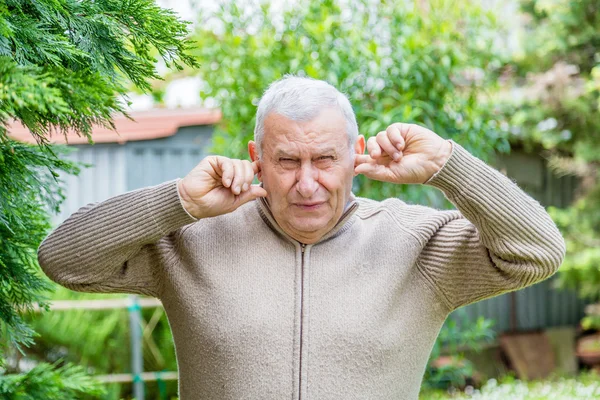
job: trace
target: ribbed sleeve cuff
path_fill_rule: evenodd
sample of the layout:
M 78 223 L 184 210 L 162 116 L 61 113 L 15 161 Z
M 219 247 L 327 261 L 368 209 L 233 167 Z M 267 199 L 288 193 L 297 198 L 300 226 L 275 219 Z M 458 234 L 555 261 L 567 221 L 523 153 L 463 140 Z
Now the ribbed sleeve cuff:
M 190 215 L 182 206 L 178 191 L 177 184 L 178 180 L 174 180 L 152 187 L 146 188 L 144 193 L 148 207 L 149 217 L 152 218 L 159 232 L 165 235 L 185 225 L 198 221 Z
M 480 160 L 471 154 L 456 142 L 450 140 L 452 147 L 452 153 L 446 162 L 439 171 L 434 174 L 425 184 L 435 187 L 441 190 L 451 198 L 453 198 L 460 194 L 468 186 L 485 184 L 486 180 L 494 179 L 490 174 L 490 167 Z

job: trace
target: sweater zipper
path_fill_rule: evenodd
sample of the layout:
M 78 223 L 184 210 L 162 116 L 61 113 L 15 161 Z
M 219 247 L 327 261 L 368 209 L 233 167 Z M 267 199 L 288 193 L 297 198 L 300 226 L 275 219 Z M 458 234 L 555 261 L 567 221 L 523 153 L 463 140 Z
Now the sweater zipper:
M 307 245 L 303 243 L 300 243 L 301 249 L 301 266 L 300 299 L 300 321 L 299 328 L 300 332 L 299 345 L 299 358 L 298 379 L 299 383 L 298 400 L 302 400 L 302 371 L 303 363 L 302 365 L 303 343 L 303 322 L 304 318 L 303 314 L 304 310 L 304 291 L 305 269 L 305 254 Z M 345 223 L 348 217 L 356 207 L 356 205 L 349 208 L 351 209 L 346 210 L 336 225 L 336 227 L 341 225 Z
M 299 344 L 299 366 L 298 370 L 299 388 L 299 392 L 298 400 L 302 400 L 302 364 L 303 342 L 303 324 L 304 294 L 304 272 L 305 256 L 306 244 L 301 243 L 301 266 L 300 299 L 300 324 L 299 329 L 300 333 Z
M 298 378 L 298 400 L 301 400 L 302 396 L 302 360 L 303 338 L 303 331 L 302 333 L 303 323 L 304 299 L 304 281 L 306 244 L 301 243 L 287 235 L 279 226 L 272 215 L 268 202 L 263 198 L 259 198 L 259 208 L 261 215 L 267 224 L 268 224 L 276 231 L 292 243 L 301 245 L 301 256 L 300 299 L 299 346 L 299 355 Z M 358 207 L 358 203 L 354 202 L 347 210 L 345 210 L 340 219 L 331 231 L 326 235 L 326 239 L 343 227 L 350 216 Z

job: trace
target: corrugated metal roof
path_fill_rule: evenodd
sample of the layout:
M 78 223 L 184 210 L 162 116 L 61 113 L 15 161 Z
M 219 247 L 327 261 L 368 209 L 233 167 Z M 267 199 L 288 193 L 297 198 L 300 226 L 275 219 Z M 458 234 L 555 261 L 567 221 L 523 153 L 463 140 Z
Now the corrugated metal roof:
M 101 127 L 93 128 L 92 137 L 95 143 L 124 143 L 130 141 L 157 139 L 174 135 L 180 127 L 215 124 L 221 120 L 221 110 L 200 108 L 188 108 L 186 109 L 156 109 L 145 111 L 131 112 L 130 116 L 134 119 L 133 121 L 123 116 L 117 116 L 114 120 L 116 131 Z M 10 137 L 16 140 L 29 143 L 35 143 L 35 139 L 28 129 L 16 121 L 8 126 L 8 133 Z M 58 132 L 51 134 L 50 143 L 88 144 L 87 138 L 78 135 L 73 131 L 69 131 L 66 137 Z

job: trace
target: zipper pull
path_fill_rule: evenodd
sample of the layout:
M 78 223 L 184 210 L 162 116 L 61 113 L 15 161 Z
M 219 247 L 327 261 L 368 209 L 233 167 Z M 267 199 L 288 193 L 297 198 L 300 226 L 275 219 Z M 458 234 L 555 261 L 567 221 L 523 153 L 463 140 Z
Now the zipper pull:
M 306 246 L 306 244 L 302 243 L 301 246 L 301 253 L 304 254 Z

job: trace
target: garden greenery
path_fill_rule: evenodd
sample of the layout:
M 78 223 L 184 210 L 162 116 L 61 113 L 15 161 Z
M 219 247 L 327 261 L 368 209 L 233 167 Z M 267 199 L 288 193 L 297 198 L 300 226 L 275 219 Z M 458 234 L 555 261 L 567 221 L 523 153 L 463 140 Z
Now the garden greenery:
M 550 209 L 551 215 L 561 230 L 567 242 L 567 252 L 565 260 L 560 270 L 558 283 L 563 287 L 576 288 L 582 296 L 594 301 L 600 301 L 600 185 L 599 180 L 600 146 L 600 3 L 595 0 L 583 0 L 575 2 L 564 0 L 547 1 L 537 0 L 522 1 L 522 9 L 530 18 L 524 50 L 514 61 L 515 79 L 508 83 L 521 87 L 523 95 L 520 100 L 509 109 L 510 119 L 514 136 L 528 148 L 543 148 L 550 164 L 558 173 L 578 176 L 581 183 L 577 201 L 567 209 Z
M 480 388 L 475 388 L 468 386 L 462 391 L 457 390 L 445 391 L 426 391 L 421 393 L 420 400 L 448 400 L 452 399 L 461 400 L 469 399 L 474 400 L 585 400 L 600 398 L 600 382 L 598 373 L 592 371 L 581 373 L 577 378 L 569 377 L 558 377 L 551 379 L 527 382 L 508 376 L 500 380 L 490 379 Z
M 213 140 L 215 153 L 246 159 L 246 143 L 252 139 L 256 106 L 263 92 L 271 82 L 287 74 L 294 74 L 326 80 L 348 95 L 355 109 L 361 133 L 368 137 L 376 134 L 394 122 L 418 123 L 426 126 L 442 136 L 456 140 L 477 156 L 486 159 L 495 151 L 508 151 L 506 135 L 493 115 L 493 109 L 484 101 L 501 64 L 501 55 L 494 41 L 497 34 L 493 15 L 470 3 L 445 0 L 433 0 L 425 2 L 381 1 L 361 0 L 343 3 L 337 0 L 305 0 L 277 11 L 267 4 L 252 2 L 243 8 L 235 2 L 226 2 L 216 13 L 203 15 L 195 37 L 199 47 L 194 51 L 200 63 L 200 77 L 205 83 L 201 95 L 204 100 L 212 100 L 224 114 Z M 435 190 L 417 185 L 396 185 L 366 180 L 358 176 L 356 193 L 378 199 L 400 196 L 408 201 L 423 202 L 439 206 L 443 204 Z

